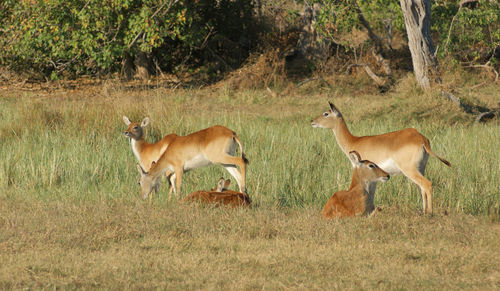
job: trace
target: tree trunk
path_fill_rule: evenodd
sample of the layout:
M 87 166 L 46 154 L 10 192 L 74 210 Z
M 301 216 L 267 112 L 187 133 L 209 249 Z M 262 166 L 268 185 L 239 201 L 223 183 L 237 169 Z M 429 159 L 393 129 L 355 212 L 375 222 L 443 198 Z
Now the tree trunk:
M 321 11 L 321 4 L 316 3 L 312 6 L 307 6 L 303 14 L 303 25 L 302 30 L 297 46 L 298 53 L 313 61 L 324 61 L 328 56 L 329 45 L 326 40 L 322 40 L 317 31 L 316 30 L 315 25 Z
M 408 38 L 408 43 L 412 57 L 413 68 L 417 82 L 425 90 L 430 88 L 431 82 L 438 81 L 437 72 L 438 63 L 436 58 L 434 55 L 434 48 L 430 33 L 430 29 L 431 7 L 430 0 L 400 0 L 401 8 L 404 15 L 405 22 Z
M 326 39 L 321 37 L 316 30 L 315 25 L 321 11 L 321 6 L 318 2 L 311 6 L 307 4 L 304 11 L 302 14 L 302 30 L 295 49 L 286 56 L 285 69 L 288 75 L 296 75 L 303 76 L 304 72 L 310 73 L 311 67 L 325 63 L 325 62 L 329 55 L 330 42 Z
M 122 77 L 126 80 L 128 81 L 132 79 L 134 75 L 135 71 L 135 67 L 133 59 L 128 52 L 125 52 L 123 57 L 122 64 Z
M 153 71 L 152 66 L 153 68 L 152 63 L 150 55 L 144 52 L 139 52 L 136 58 L 134 63 L 136 67 L 136 77 L 143 80 L 148 80 L 150 75 L 152 75 Z

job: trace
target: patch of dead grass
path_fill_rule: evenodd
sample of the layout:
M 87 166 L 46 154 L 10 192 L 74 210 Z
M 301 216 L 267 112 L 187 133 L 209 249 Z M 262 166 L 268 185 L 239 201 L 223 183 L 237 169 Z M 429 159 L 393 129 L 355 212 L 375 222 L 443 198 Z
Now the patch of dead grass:
M 232 210 L 224 208 L 194 207 L 174 203 L 148 205 L 134 200 L 106 200 L 90 203 L 22 201 L 15 198 L 0 202 L 0 259 L 4 262 L 0 268 L 0 287 L 5 288 L 172 288 L 178 289 L 219 288 L 225 289 L 286 288 L 387 288 L 497 288 L 500 283 L 500 255 L 497 250 L 500 225 L 488 223 L 485 219 L 456 213 L 445 215 L 438 214 L 431 218 L 392 208 L 385 209 L 374 217 L 327 221 L 320 220 L 319 209 L 290 209 L 260 208 L 241 210 Z

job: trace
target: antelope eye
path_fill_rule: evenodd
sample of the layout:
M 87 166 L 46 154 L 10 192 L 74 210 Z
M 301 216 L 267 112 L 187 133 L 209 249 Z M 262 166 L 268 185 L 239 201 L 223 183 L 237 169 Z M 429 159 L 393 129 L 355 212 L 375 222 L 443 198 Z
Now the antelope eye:
M 328 117 L 329 115 L 329 113 L 328 112 L 324 112 L 323 115 L 323 116 Z
M 372 169 L 376 167 L 375 166 L 374 164 L 369 164 L 369 166 L 368 167 Z
M 139 180 L 137 184 L 140 185 L 141 185 L 140 181 Z
M 133 126 L 135 127 L 132 129 L 137 130 L 139 129 L 139 126 Z

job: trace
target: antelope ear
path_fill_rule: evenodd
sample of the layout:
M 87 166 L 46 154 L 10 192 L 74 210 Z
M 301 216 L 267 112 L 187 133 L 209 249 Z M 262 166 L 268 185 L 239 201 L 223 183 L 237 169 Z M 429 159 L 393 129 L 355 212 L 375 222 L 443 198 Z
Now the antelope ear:
M 340 112 L 331 101 L 330 103 L 329 101 L 329 105 L 332 112 L 338 117 L 342 117 L 342 114 Z
M 130 125 L 131 122 L 128 117 L 124 116 L 123 115 L 123 120 L 124 122 L 127 126 Z
M 219 192 L 223 192 L 221 191 L 225 188 L 224 185 L 225 182 L 223 177 L 221 177 L 218 182 L 217 185 L 216 191 Z
M 353 164 L 354 165 L 357 167 L 361 164 L 361 158 L 358 152 L 356 151 L 351 151 L 349 154 L 349 158 Z
M 147 174 L 146 170 L 145 172 L 144 170 L 139 163 L 137 163 L 137 167 L 138 171 L 141 175 L 141 176 Z
M 149 117 L 145 117 L 142 122 L 141 125 L 141 127 L 144 127 L 148 125 L 150 121 Z

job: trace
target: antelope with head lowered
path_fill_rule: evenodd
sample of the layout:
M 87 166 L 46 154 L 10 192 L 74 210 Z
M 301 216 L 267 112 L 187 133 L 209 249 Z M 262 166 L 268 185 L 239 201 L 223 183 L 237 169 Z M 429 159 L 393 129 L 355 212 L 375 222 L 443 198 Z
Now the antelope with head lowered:
M 156 143 L 146 143 L 144 136 L 144 129 L 149 123 L 149 118 L 145 117 L 141 123 L 131 122 L 127 116 L 123 116 L 123 121 L 128 127 L 123 134 L 127 137 L 130 138 L 131 148 L 139 164 L 145 171 L 149 171 L 153 162 L 157 162 L 168 146 L 171 139 L 171 136 L 166 136 Z M 167 172 L 166 175 L 170 183 L 169 190 L 169 194 L 172 192 L 173 178 L 172 172 Z M 159 188 L 155 188 L 155 192 L 157 192 Z
M 234 207 L 246 207 L 251 205 L 251 200 L 247 194 L 226 189 L 229 187 L 231 181 L 228 179 L 220 178 L 216 188 L 215 188 L 210 191 L 197 191 L 190 194 L 183 199 L 183 201 L 196 202 L 200 202 L 212 204 L 215 204 L 216 206 L 223 205 Z
M 415 129 L 410 128 L 378 135 L 370 136 L 355 136 L 350 133 L 340 111 L 330 102 L 330 109 L 311 121 L 312 127 L 323 128 L 327 128 L 332 130 L 339 146 L 343 152 L 347 155 L 352 151 L 356 151 L 364 158 L 373 162 L 386 172 L 391 175 L 402 173 L 408 178 L 420 187 L 424 213 L 432 213 L 432 204 L 433 192 L 432 183 L 424 177 L 425 170 L 429 154 L 437 158 L 450 167 L 450 163 L 436 154 L 431 150 L 429 140 Z
M 168 171 L 173 172 L 174 189 L 175 193 L 181 193 L 182 177 L 184 172 L 189 170 L 206 166 L 213 164 L 220 164 L 236 179 L 240 192 L 246 192 L 246 166 L 248 162 L 245 156 L 242 144 L 235 132 L 223 126 L 218 125 L 184 136 L 178 136 L 174 134 L 169 135 L 168 147 L 157 162 L 153 162 L 149 171 L 145 171 L 138 163 L 137 168 L 141 175 L 140 183 L 141 191 L 141 195 L 145 200 L 152 190 L 158 187 L 159 179 L 162 174 Z M 241 153 L 241 157 L 234 156 L 236 150 L 236 146 L 239 146 Z M 240 171 L 236 168 L 239 167 Z
M 380 181 L 384 182 L 389 180 L 390 176 L 371 161 L 363 160 L 356 151 L 351 151 L 348 156 L 354 167 L 351 184 L 349 190 L 336 192 L 332 195 L 323 208 L 322 213 L 322 217 L 326 219 L 341 217 L 363 215 L 367 215 L 372 214 L 375 209 L 374 202 L 374 195 L 376 187 L 376 183 Z

